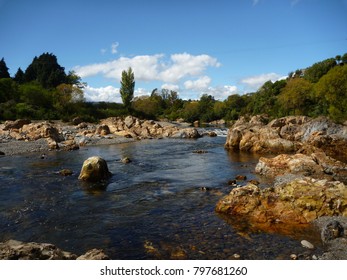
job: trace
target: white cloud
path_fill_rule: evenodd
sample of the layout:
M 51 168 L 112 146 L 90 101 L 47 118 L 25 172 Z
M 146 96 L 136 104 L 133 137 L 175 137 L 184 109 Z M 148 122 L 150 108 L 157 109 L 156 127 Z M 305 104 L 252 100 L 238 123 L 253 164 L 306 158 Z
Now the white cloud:
M 139 89 L 135 89 L 134 93 L 134 97 L 144 96 L 148 96 L 152 93 L 147 90 L 143 88 L 137 88 Z
M 283 76 L 276 73 L 266 73 L 268 74 L 264 74 L 248 77 L 241 80 L 241 83 L 246 85 L 247 89 L 252 90 L 256 90 L 260 88 L 264 83 L 270 80 L 273 82 L 284 78 Z
M 98 88 L 94 88 L 87 85 L 84 89 L 84 97 L 85 97 L 87 101 L 96 102 L 104 101 L 107 102 L 113 102 L 122 103 L 120 94 L 119 89 L 112 86 L 102 87 Z
M 208 89 L 203 92 L 203 94 L 206 94 L 214 96 L 214 98 L 218 100 L 222 100 L 226 99 L 230 95 L 238 93 L 238 88 L 235 86 L 229 85 L 225 85 L 223 86 L 213 87 L 209 87 Z
M 207 76 L 205 76 L 198 78 L 199 79 L 192 81 L 194 80 L 188 80 L 184 82 L 184 85 L 185 89 L 196 91 L 207 89 L 211 81 L 211 78 Z
M 84 89 L 84 96 L 87 101 L 92 102 L 111 102 L 122 103 L 122 100 L 120 94 L 120 89 L 115 87 L 111 86 L 96 88 L 88 86 L 87 85 Z M 134 97 L 136 97 L 146 95 L 150 95 L 150 92 L 143 88 L 139 88 L 134 90 Z
M 174 54 L 170 56 L 171 60 L 169 64 L 162 64 L 162 70 L 159 74 L 160 79 L 165 82 L 177 83 L 180 80 L 186 77 L 193 76 L 197 76 L 202 74 L 209 66 L 214 67 L 220 67 L 221 64 L 214 58 L 208 55 L 202 54 L 204 55 L 196 55 L 196 56 L 186 53 L 182 53 L 180 54 Z
M 76 66 L 74 69 L 79 76 L 83 78 L 100 75 L 105 77 L 119 80 L 121 76 L 121 72 L 130 67 L 133 69 L 135 76 L 135 80 L 146 81 L 161 81 L 165 83 L 176 83 L 185 78 L 190 77 L 201 76 L 208 67 L 219 67 L 220 63 L 214 58 L 208 55 L 193 55 L 186 53 L 181 54 L 175 54 L 171 55 L 169 60 L 165 59 L 165 55 L 161 54 L 136 56 L 134 57 L 123 57 L 104 63 L 100 63 L 83 66 Z
M 166 89 L 178 92 L 180 89 L 179 85 L 173 84 L 163 84 L 161 87 L 161 89 Z
M 119 43 L 117 42 L 113 43 L 112 42 L 111 48 L 111 52 L 112 54 L 116 54 L 118 52 L 117 47 L 118 49 Z
M 259 3 L 259 0 L 253 0 L 252 5 L 255 6 Z

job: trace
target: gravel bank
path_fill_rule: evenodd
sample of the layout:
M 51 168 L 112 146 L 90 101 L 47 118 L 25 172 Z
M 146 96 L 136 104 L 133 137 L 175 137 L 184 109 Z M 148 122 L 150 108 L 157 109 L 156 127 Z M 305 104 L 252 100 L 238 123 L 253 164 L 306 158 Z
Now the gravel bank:
M 39 153 L 37 152 L 44 153 L 50 150 L 46 139 L 39 139 L 35 141 L 21 141 L 13 140 L 6 142 L 0 142 L 0 155 L 4 155 L 7 156 L 24 154 L 31 153 Z M 108 145 L 126 143 L 135 141 L 134 139 L 122 137 L 118 137 L 110 138 L 101 137 L 99 138 L 93 138 L 86 146 L 99 145 Z

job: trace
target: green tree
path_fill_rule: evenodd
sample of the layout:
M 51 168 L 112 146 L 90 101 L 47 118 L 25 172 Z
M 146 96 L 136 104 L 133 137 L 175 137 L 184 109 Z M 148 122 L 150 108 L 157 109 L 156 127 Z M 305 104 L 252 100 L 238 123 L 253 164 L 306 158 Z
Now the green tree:
M 63 83 L 67 83 L 67 76 L 64 71 L 64 67 L 59 65 L 56 56 L 50 53 L 45 53 L 37 57 L 35 57 L 32 62 L 28 67 L 25 72 L 25 78 L 26 82 L 37 81 L 43 88 L 54 88 Z
M 15 81 L 19 84 L 23 84 L 25 81 L 25 75 L 21 68 L 18 68 L 18 69 L 14 77 L 14 81 Z
M 303 77 L 309 81 L 313 83 L 314 83 L 318 82 L 320 78 L 324 76 L 329 70 L 333 68 L 337 65 L 336 60 L 335 58 L 331 58 L 318 62 L 314 64 L 310 67 L 305 70 L 304 73 Z
M 200 99 L 198 104 L 199 120 L 203 122 L 209 122 L 215 120 L 214 111 L 214 105 L 216 101 L 212 95 L 204 94 L 203 94 Z
M 134 74 L 131 67 L 129 67 L 127 71 L 122 71 L 120 94 L 125 108 L 129 110 L 131 106 L 131 103 L 134 97 L 134 93 L 135 83 Z
M 322 109 L 323 112 L 327 110 L 328 114 L 333 120 L 338 121 L 342 121 L 347 119 L 347 64 L 342 65 L 344 66 L 339 66 L 332 69 L 324 76 L 323 76 L 315 86 L 315 94 L 318 100 L 320 100 Z
M 292 115 L 290 114 L 299 115 L 303 115 L 301 114 L 307 115 L 310 110 L 310 106 L 312 102 L 312 97 L 313 85 L 309 81 L 302 78 L 295 78 L 288 81 L 286 85 L 281 91 L 280 95 L 278 97 L 278 103 L 281 108 L 281 112 L 282 112 L 286 115 Z
M 14 101 L 18 101 L 19 97 L 19 92 L 18 87 L 15 81 L 14 81 L 10 78 L 3 78 L 1 79 L 0 80 L 0 103 L 5 102 L 12 100 Z
M 343 64 L 346 64 L 347 62 L 347 54 L 346 52 L 343 56 L 342 54 L 341 60 Z
M 3 78 L 10 78 L 10 75 L 8 71 L 9 69 L 6 64 L 4 59 L 3 57 L 0 61 L 0 79 Z

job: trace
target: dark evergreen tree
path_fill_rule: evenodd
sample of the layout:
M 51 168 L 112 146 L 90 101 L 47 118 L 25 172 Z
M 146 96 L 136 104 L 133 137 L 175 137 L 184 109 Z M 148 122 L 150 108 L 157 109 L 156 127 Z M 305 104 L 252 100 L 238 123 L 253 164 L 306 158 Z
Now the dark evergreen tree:
M 64 67 L 62 67 L 58 64 L 56 56 L 52 54 L 48 53 L 44 53 L 37 58 L 36 56 L 28 67 L 25 72 L 25 79 L 27 82 L 36 81 L 44 88 L 54 88 L 60 84 L 67 82 L 67 76 L 64 71 Z
M 0 61 L 0 79 L 3 78 L 10 78 L 10 75 L 8 71 L 9 69 L 6 64 L 4 60 L 4 59 L 3 57 Z
M 23 84 L 25 81 L 25 77 L 24 73 L 21 68 L 18 68 L 18 69 L 13 79 L 15 81 L 19 84 Z

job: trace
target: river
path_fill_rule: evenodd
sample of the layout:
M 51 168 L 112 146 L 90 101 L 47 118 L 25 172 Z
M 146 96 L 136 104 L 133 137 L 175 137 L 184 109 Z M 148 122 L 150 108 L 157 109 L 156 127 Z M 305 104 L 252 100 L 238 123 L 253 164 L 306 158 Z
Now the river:
M 243 259 L 288 259 L 291 253 L 301 253 L 305 250 L 299 245 L 302 238 L 313 238 L 311 229 L 285 235 L 274 233 L 267 233 L 257 230 L 249 230 L 247 225 L 226 219 L 215 213 L 214 208 L 218 200 L 232 189 L 227 183 L 237 175 L 246 175 L 248 179 L 263 180 L 252 173 L 258 158 L 253 155 L 226 151 L 223 146 L 226 137 L 205 137 L 195 140 L 177 139 L 145 140 L 122 144 L 83 147 L 79 150 L 70 152 L 50 152 L 43 158 L 38 154 L 4 157 L 0 157 L 0 241 L 14 239 L 30 242 L 43 242 L 52 243 L 64 250 L 81 254 L 92 248 L 102 248 L 113 259 L 164 259 L 177 258 L 200 259 L 232 259 L 235 253 Z M 84 159 L 95 155 L 100 156 L 106 160 L 113 175 L 106 186 L 98 187 L 77 180 Z M 64 167 L 73 170 L 73 175 L 64 177 L 56 173 Z M 119 160 L 125 156 L 130 158 L 133 162 L 125 164 Z M 206 153 L 193 153 L 197 150 L 204 150 Z

